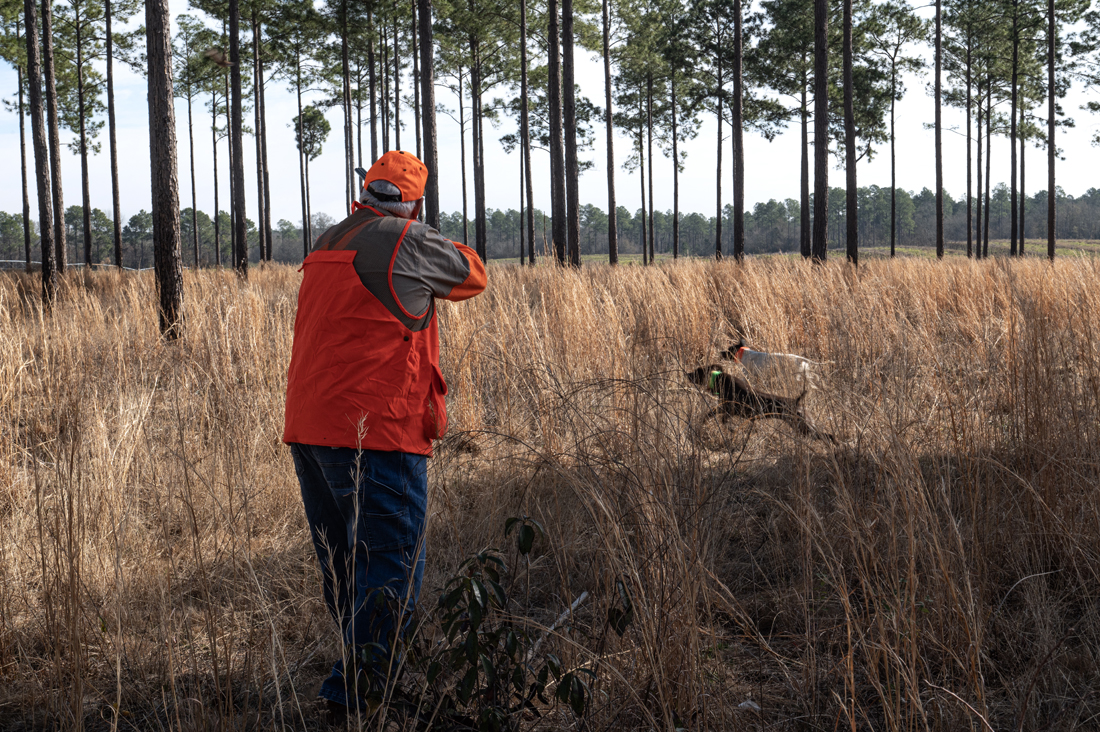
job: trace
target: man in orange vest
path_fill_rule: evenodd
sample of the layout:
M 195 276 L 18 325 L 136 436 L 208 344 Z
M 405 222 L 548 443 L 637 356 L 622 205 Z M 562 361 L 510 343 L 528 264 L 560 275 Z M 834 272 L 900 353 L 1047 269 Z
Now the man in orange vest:
M 314 545 L 322 568 L 324 600 L 342 632 L 344 652 L 318 693 L 332 704 L 357 709 L 362 698 L 383 687 L 399 660 L 399 641 L 419 594 L 425 559 L 426 462 L 434 440 L 446 432 L 445 381 L 440 370 L 436 298 L 458 301 L 478 295 L 486 286 L 486 268 L 472 249 L 445 239 L 434 229 L 417 221 L 429 172 L 419 159 L 403 151 L 390 151 L 381 157 L 366 174 L 360 199 L 350 216 L 321 234 L 304 263 L 288 378 L 283 441 L 290 445 Z

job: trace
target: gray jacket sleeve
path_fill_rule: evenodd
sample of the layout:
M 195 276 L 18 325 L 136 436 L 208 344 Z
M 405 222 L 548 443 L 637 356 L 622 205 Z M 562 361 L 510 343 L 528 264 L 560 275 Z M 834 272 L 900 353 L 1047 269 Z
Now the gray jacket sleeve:
M 396 255 L 392 271 L 392 283 L 395 294 L 402 308 L 411 315 L 417 316 L 427 311 L 433 297 L 446 299 L 457 288 L 467 282 L 471 275 L 471 264 L 466 253 L 460 251 L 460 245 L 446 239 L 435 229 L 419 222 L 413 222 L 407 230 Z

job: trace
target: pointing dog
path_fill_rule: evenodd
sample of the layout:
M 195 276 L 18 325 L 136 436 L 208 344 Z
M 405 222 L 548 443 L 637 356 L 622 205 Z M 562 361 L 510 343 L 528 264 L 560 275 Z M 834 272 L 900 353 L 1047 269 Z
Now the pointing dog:
M 715 364 L 705 367 L 700 367 L 685 373 L 687 379 L 697 386 L 718 397 L 720 403 L 707 414 L 707 419 L 721 413 L 723 423 L 727 423 L 731 416 L 746 419 L 771 418 L 785 421 L 801 434 L 816 439 L 836 444 L 837 440 L 833 435 L 821 431 L 814 427 L 806 417 L 802 404 L 806 390 L 796 397 L 788 397 L 752 389 L 744 379 L 725 372 L 720 365 Z

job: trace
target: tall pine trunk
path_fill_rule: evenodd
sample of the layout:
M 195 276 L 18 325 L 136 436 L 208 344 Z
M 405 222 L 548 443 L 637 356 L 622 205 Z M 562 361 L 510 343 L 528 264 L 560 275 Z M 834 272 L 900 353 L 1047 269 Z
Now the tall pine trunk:
M 809 172 L 809 126 L 808 95 L 807 91 L 809 80 L 804 70 L 801 81 L 801 97 L 800 110 L 801 132 L 800 217 L 800 253 L 803 258 L 809 258 L 811 254 L 811 210 Z M 806 69 L 806 60 L 804 52 L 802 68 Z
M 458 85 L 460 140 L 460 157 L 462 200 L 462 230 L 463 244 L 468 246 L 468 202 L 466 148 L 466 129 L 462 89 L 462 70 L 461 65 L 458 70 Z
M 1055 90 L 1055 67 L 1056 33 L 1055 0 L 1048 0 L 1048 26 L 1047 31 L 1048 53 L 1047 67 L 1048 79 L 1048 138 L 1047 151 L 1048 173 L 1047 200 L 1048 205 L 1047 216 L 1047 256 L 1052 262 L 1055 257 L 1056 225 L 1056 170 L 1055 117 L 1056 113 Z
M 975 245 L 975 258 L 982 259 L 982 248 L 981 243 L 982 237 L 983 185 L 983 150 L 982 146 L 983 134 L 983 115 L 981 79 L 979 75 L 977 87 L 977 109 L 976 132 L 977 164 L 977 189 L 975 219 L 972 225 L 976 228 Z
M 745 237 L 744 208 L 744 158 L 743 135 L 743 61 L 742 0 L 734 0 L 734 67 L 733 71 L 734 93 L 732 104 L 732 128 L 731 132 L 733 151 L 733 196 L 734 200 L 733 219 L 733 255 L 738 262 L 744 259 Z
M 232 110 L 230 82 L 230 73 L 225 73 L 224 78 L 224 97 L 226 104 L 225 110 L 226 124 L 226 134 L 228 149 L 227 153 L 230 173 L 229 178 L 229 191 L 230 201 L 229 205 L 230 223 L 230 253 L 229 260 L 231 265 L 235 265 L 236 255 L 236 230 L 235 226 L 236 214 L 234 191 L 235 186 L 234 167 L 234 160 L 235 152 L 232 139 Z M 227 24 L 223 24 L 223 30 L 227 29 Z
M 309 174 L 309 168 L 310 158 L 308 154 L 305 157 L 305 179 L 306 201 L 306 211 L 307 217 L 311 220 L 312 215 L 311 208 Z M 313 242 L 312 233 L 312 221 L 310 224 L 310 240 L 309 245 L 311 249 Z
M 965 56 L 966 115 L 967 167 L 967 257 L 972 258 L 972 226 L 973 204 L 972 181 L 972 148 L 971 125 L 972 120 L 971 75 L 971 33 L 968 25 L 967 32 L 967 46 Z
M 34 0 L 24 0 L 24 15 L 25 37 L 28 65 L 28 83 L 32 138 L 34 153 L 36 186 L 38 203 L 41 252 L 42 294 L 44 308 L 49 309 L 52 304 L 57 284 L 57 272 L 54 260 L 55 252 L 54 231 L 52 227 L 52 207 L 50 184 L 50 162 L 43 106 L 42 78 L 37 17 Z
M 716 63 L 717 99 L 717 111 L 716 115 L 717 125 L 716 179 L 716 208 L 715 233 L 715 260 L 721 260 L 722 256 L 722 147 L 722 127 L 723 121 L 722 98 L 724 78 L 720 57 Z
M 615 167 L 614 158 L 611 71 L 611 65 L 609 47 L 609 15 L 608 0 L 602 0 L 602 46 L 604 66 L 605 96 L 608 199 L 608 231 L 609 263 L 613 265 L 618 264 L 618 245 L 617 208 L 614 177 Z M 523 106 L 526 112 L 526 100 Z M 525 130 L 524 137 L 528 137 Z
M 852 27 L 852 0 L 844 0 L 843 9 L 843 70 L 846 176 L 846 259 L 854 265 L 858 265 L 858 203 L 856 137 L 854 114 Z
M 182 273 L 180 243 L 180 219 L 175 128 L 172 82 L 170 25 L 171 19 L 167 0 L 146 0 L 145 6 L 148 62 L 148 94 L 151 155 L 151 185 L 153 225 L 154 266 L 159 298 L 160 329 L 166 338 L 173 339 L 182 335 Z
M 28 176 L 26 158 L 25 126 L 23 68 L 21 63 L 17 67 L 18 105 L 20 138 L 21 177 L 22 181 L 22 210 L 25 257 L 25 266 L 28 274 L 31 270 L 30 208 L 29 203 Z M 20 21 L 17 17 L 17 37 L 19 33 Z
M 828 27 L 828 0 L 815 0 L 815 108 L 814 131 L 815 162 L 814 210 L 812 256 L 815 261 L 823 262 L 827 258 L 828 216 L 828 49 L 827 31 Z
M 651 67 L 647 77 L 646 113 L 647 147 L 646 155 L 648 166 L 649 188 L 648 187 L 649 199 L 648 249 L 649 253 L 648 263 L 653 265 L 655 250 L 654 220 L 653 181 L 653 118 L 652 114 L 653 94 L 653 84 L 652 69 Z
M 400 133 L 401 129 L 400 122 L 400 57 L 398 20 L 395 6 L 395 13 L 393 21 L 393 43 L 394 89 L 393 101 L 394 113 L 394 129 L 395 135 L 394 150 L 401 150 Z
M 303 113 L 302 100 L 301 51 L 300 45 L 296 43 L 295 48 L 296 90 L 297 94 L 299 155 L 300 181 L 302 215 L 303 259 L 309 255 L 312 240 L 311 236 L 308 203 L 306 161 L 306 155 L 303 149 L 304 137 L 302 118 Z
M 361 57 L 357 56 L 355 62 L 355 71 L 356 91 L 354 104 L 356 109 L 356 125 L 355 129 L 356 151 L 356 165 L 361 167 L 363 166 L 362 113 L 363 108 L 361 91 L 362 83 L 362 61 Z
M 528 259 L 530 264 L 535 264 L 534 240 L 533 176 L 531 170 L 531 151 L 529 125 L 528 92 L 527 24 L 526 10 L 527 0 L 520 0 L 520 18 L 521 22 L 520 33 L 521 75 L 521 143 L 524 166 L 527 207 L 527 221 Z
M 560 66 L 558 0 L 548 0 L 548 60 L 549 72 L 548 87 L 551 177 L 551 227 L 553 244 L 558 263 L 564 265 L 566 256 L 566 200 L 561 97 L 561 70 Z
M 344 151 L 343 166 L 345 177 L 345 215 L 350 215 L 352 211 L 352 205 L 356 198 L 353 139 L 352 131 L 351 102 L 351 87 L 348 42 L 348 2 L 344 0 L 341 5 L 341 63 L 342 105 L 344 113 Z
M 414 101 L 413 116 L 415 125 L 416 155 L 418 159 L 422 159 L 422 135 L 420 109 L 420 79 L 417 34 L 417 22 L 416 1 L 412 0 L 411 10 L 412 14 L 411 47 L 411 53 L 413 61 L 413 81 Z
M 937 258 L 942 258 L 944 254 L 944 224 L 943 191 L 942 141 L 942 0 L 936 0 L 935 7 L 935 75 L 934 86 L 935 108 L 935 171 L 936 184 L 935 199 L 936 229 L 935 233 Z
M 485 209 L 484 164 L 483 158 L 484 150 L 482 142 L 484 121 L 481 111 L 480 83 L 481 75 L 480 43 L 472 34 L 470 38 L 471 56 L 471 97 L 472 107 L 471 111 L 474 180 L 475 248 L 482 261 L 487 261 L 487 235 Z
M 254 108 L 254 134 L 256 149 L 257 201 L 258 222 L 257 220 L 257 231 L 259 242 L 259 261 L 264 262 L 269 259 L 268 242 L 266 237 L 265 202 L 264 179 L 263 134 L 261 115 L 262 108 L 261 101 L 262 80 L 260 66 L 260 30 L 256 6 L 253 4 L 251 16 L 253 75 L 254 94 L 253 98 Z
M 576 134 L 571 133 L 564 136 L 565 148 L 567 208 L 567 235 L 570 263 L 574 266 L 580 266 L 579 177 L 579 167 Z M 576 130 L 576 100 L 574 76 L 574 33 L 573 0 L 563 0 L 562 12 L 563 18 L 562 34 L 563 38 L 563 118 L 564 130 Z
M 521 149 L 519 157 L 520 166 L 519 167 L 520 179 L 519 183 L 520 195 L 520 205 L 517 224 L 519 229 L 519 255 L 518 260 L 521 267 L 525 265 L 525 257 L 524 244 L 525 234 L 523 225 L 524 221 L 525 201 L 525 187 L 524 183 L 525 177 L 525 173 L 523 156 Z
M 217 116 L 216 93 L 212 91 L 211 95 L 212 121 L 213 179 L 214 209 L 214 232 L 215 266 L 221 267 L 220 225 L 219 206 L 219 195 L 217 149 L 218 138 L 217 133 Z
M 1018 68 L 1019 43 L 1018 22 L 1018 0 L 1013 0 L 1012 40 L 1011 91 L 1010 127 L 1010 143 L 1011 147 L 1010 162 L 1010 176 L 1011 180 L 1010 193 L 1010 254 L 1015 257 L 1018 253 L 1018 217 L 1017 180 L 1017 148 Z
M 56 265 L 57 272 L 64 273 L 68 262 L 67 237 L 65 224 L 61 169 L 61 150 L 59 136 L 59 119 L 56 86 L 52 24 L 52 0 L 42 0 L 42 41 L 43 49 L 42 60 L 45 77 L 45 103 L 49 141 L 50 165 L 53 208 L 52 212 Z
M 646 219 L 647 215 L 646 206 L 646 184 L 645 161 L 644 132 L 644 125 L 639 123 L 637 143 L 638 147 L 640 182 L 641 204 L 641 224 L 640 228 L 641 244 L 641 251 L 643 264 L 648 264 L 648 258 Z
M 672 250 L 673 260 L 678 259 L 679 253 L 679 217 L 678 196 L 679 192 L 678 159 L 678 150 L 677 139 L 678 133 L 676 83 L 676 72 L 674 68 L 670 74 L 670 88 L 672 123 L 673 188 L 673 205 L 672 240 Z
M 1018 254 L 1022 257 L 1025 253 L 1026 231 L 1025 222 L 1026 200 L 1025 175 L 1026 143 L 1026 136 L 1021 134 L 1020 145 L 1020 166 L 1019 233 L 1019 245 Z M 1021 127 L 1025 117 L 1025 111 L 1021 107 L 1020 116 Z
M 714 220 L 714 260 L 722 260 L 722 97 L 725 80 L 722 76 L 722 56 L 719 55 L 715 60 L 715 80 L 717 84 L 717 112 L 714 116 L 718 123 L 718 143 L 717 158 L 714 162 L 714 196 L 717 210 Z M 722 45 L 722 40 L 718 39 L 718 46 Z
M 260 131 L 262 140 L 261 149 L 261 157 L 263 169 L 263 200 L 264 236 L 266 240 L 266 254 L 269 262 L 272 258 L 273 234 L 272 227 L 271 204 L 270 169 L 268 161 L 268 141 L 266 121 L 266 91 L 264 83 L 262 45 L 259 63 L 259 77 Z
M 896 143 L 895 128 L 896 64 L 891 65 L 891 94 L 890 117 L 890 146 L 891 169 L 890 216 L 890 257 L 896 256 L 896 174 Z
M 424 162 L 429 174 L 425 190 L 425 222 L 437 230 L 440 225 L 440 209 L 438 179 L 438 154 L 435 109 L 434 80 L 434 46 L 432 34 L 432 11 L 431 0 L 418 0 L 419 44 L 420 55 L 422 120 L 424 140 Z
M 369 115 L 371 150 L 371 165 L 379 158 L 378 145 L 378 110 L 377 87 L 376 60 L 374 49 L 373 13 L 368 10 L 368 26 L 367 39 L 369 99 Z
M 991 208 L 990 204 L 990 164 L 992 160 L 993 120 L 993 80 L 991 76 L 987 81 L 986 88 L 986 233 L 981 245 L 981 256 L 989 256 L 989 212 Z
M 192 85 L 188 83 L 187 92 L 188 126 L 190 171 L 192 202 L 192 227 L 195 269 L 198 269 L 200 264 L 198 231 L 197 230 L 197 201 L 195 171 L 195 160 L 192 105 Z M 116 266 L 121 267 L 120 252 L 116 252 Z
M 384 28 L 379 28 L 380 49 L 381 53 L 380 66 L 381 87 L 380 94 L 381 117 L 382 149 L 383 154 L 391 149 L 390 145 L 391 123 L 390 114 L 389 75 L 388 70 L 389 48 Z
M 478 157 L 480 168 L 478 181 L 480 188 L 475 191 L 475 206 L 479 205 L 479 216 L 483 223 L 483 232 L 487 225 L 486 210 L 485 173 L 484 119 L 481 102 L 480 92 L 478 98 L 478 107 L 476 111 L 478 118 L 478 137 L 475 143 L 478 147 Z M 488 261 L 487 252 L 487 238 L 486 240 L 486 257 L 484 261 Z M 476 200 L 479 195 L 480 203 Z
M 240 278 L 247 278 L 248 270 L 248 252 L 246 224 L 242 129 L 243 125 L 241 78 L 240 31 L 239 0 L 229 0 L 229 26 L 231 97 L 231 122 L 230 126 L 232 181 L 231 191 L 233 210 L 234 244 L 234 268 Z
M 105 39 L 107 100 L 109 144 L 112 192 L 112 227 L 115 267 L 122 268 L 121 231 L 121 215 L 117 153 L 116 120 L 114 98 L 112 9 L 111 0 L 105 0 Z M 189 108 L 189 125 L 190 123 L 190 106 Z

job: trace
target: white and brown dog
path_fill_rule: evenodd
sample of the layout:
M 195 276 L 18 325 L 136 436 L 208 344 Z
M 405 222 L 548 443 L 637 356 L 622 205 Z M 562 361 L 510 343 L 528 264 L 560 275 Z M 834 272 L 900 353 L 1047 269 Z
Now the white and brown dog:
M 742 337 L 737 344 L 731 346 L 720 354 L 721 357 L 739 363 L 749 374 L 758 375 L 773 374 L 782 378 L 799 380 L 805 387 L 815 388 L 818 375 L 818 368 L 826 363 L 814 361 L 795 354 L 762 352 L 749 348 Z

